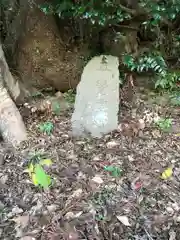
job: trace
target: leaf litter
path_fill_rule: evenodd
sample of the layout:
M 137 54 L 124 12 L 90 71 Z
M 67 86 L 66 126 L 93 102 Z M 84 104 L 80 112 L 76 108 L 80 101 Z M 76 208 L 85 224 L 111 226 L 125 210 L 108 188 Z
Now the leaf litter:
M 26 122 L 31 139 L 26 142 L 16 151 L 8 150 L 7 146 L 2 146 L 4 156 L 0 171 L 0 239 L 43 240 L 69 239 L 124 240 L 156 240 L 175 240 L 179 233 L 180 211 L 179 199 L 180 195 L 179 189 L 180 185 L 180 149 L 178 136 L 170 132 L 159 131 L 153 123 L 154 119 L 158 114 L 155 106 L 149 105 L 145 101 L 144 108 L 139 111 L 137 106 L 132 119 L 127 109 L 121 111 L 121 124 L 118 130 L 106 135 L 100 139 L 94 139 L 90 138 L 78 140 L 71 136 L 70 111 L 63 115 L 57 116 L 49 114 L 39 115 L 33 114 Z M 48 165 L 47 174 L 53 179 L 53 183 L 46 189 L 33 185 L 30 177 L 25 171 L 32 155 L 41 162 L 41 166 Z M 51 134 L 42 134 L 37 127 L 41 122 L 51 122 L 54 128 Z M 46 180 L 46 186 L 50 185 L 40 168 L 40 178 Z M 179 119 L 174 113 L 173 122 Z M 133 117 L 136 111 L 136 118 Z M 166 112 L 171 112 L 170 108 Z

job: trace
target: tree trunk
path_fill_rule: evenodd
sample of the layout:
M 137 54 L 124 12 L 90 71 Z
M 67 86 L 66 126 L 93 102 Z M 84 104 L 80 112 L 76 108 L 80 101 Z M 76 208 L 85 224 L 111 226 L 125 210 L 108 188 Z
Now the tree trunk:
M 0 66 L 2 69 L 1 71 L 3 75 L 2 77 L 4 78 L 2 80 L 4 81 L 3 84 L 8 87 L 8 90 L 10 94 L 14 101 L 16 101 L 16 100 L 20 95 L 20 90 L 18 81 L 15 81 L 15 80 L 12 76 L 11 72 L 9 70 L 8 64 L 7 64 L 2 47 L 1 43 L 0 46 L 0 56 L 1 66 Z
M 18 82 L 15 82 L 15 81 L 10 72 L 6 61 L 4 55 L 1 44 L 0 45 L 0 132 L 4 140 L 5 141 L 12 144 L 14 146 L 16 146 L 21 142 L 27 139 L 26 129 L 20 114 L 14 102 L 11 98 L 10 94 L 14 100 L 16 100 L 20 93 Z
M 71 38 L 73 41 L 73 35 L 68 27 L 61 28 L 60 33 L 53 15 L 49 15 L 42 12 L 39 8 L 39 4 L 47 2 L 44 0 L 34 0 L 33 7 L 29 2 L 29 7 L 26 21 L 25 29 L 19 41 L 19 47 L 17 51 L 17 63 L 16 70 L 20 75 L 23 83 L 32 83 L 32 86 L 39 89 L 49 87 L 53 87 L 59 91 L 63 92 L 76 87 L 79 81 L 84 65 L 83 55 L 86 58 L 89 54 L 89 49 L 85 46 L 71 43 Z

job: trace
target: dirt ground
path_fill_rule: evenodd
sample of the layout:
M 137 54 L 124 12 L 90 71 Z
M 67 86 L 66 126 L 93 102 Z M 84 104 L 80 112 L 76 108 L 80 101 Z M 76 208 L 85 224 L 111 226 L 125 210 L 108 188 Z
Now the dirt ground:
M 23 144 L 20 149 L 15 152 L 2 145 L 1 149 L 0 184 L 0 239 L 7 240 L 15 239 L 28 240 L 57 240 L 61 239 L 72 240 L 155 240 L 174 240 L 179 239 L 180 229 L 179 225 L 180 221 L 180 147 L 179 143 L 180 131 L 178 124 L 180 111 L 179 107 L 170 106 L 167 102 L 163 105 L 158 105 L 159 100 L 149 101 L 152 97 L 147 98 L 147 93 L 142 93 L 137 96 L 138 101 L 131 112 L 126 108 L 120 108 L 121 129 L 118 130 L 99 139 L 76 139 L 72 137 L 70 120 L 72 109 L 60 116 L 46 115 L 33 116 L 26 119 L 26 124 L 30 135 L 29 141 Z M 54 162 L 47 170 L 49 174 L 54 180 L 52 185 L 49 189 L 44 191 L 32 184 L 31 180 L 25 171 L 31 154 L 42 154 Z M 169 132 L 160 131 L 154 124 L 152 119 L 157 116 L 172 118 L 173 126 Z M 39 131 L 39 123 L 50 120 L 54 125 L 53 133 L 49 136 Z M 173 167 L 173 175 L 162 179 L 161 174 L 169 167 Z M 137 130 L 137 119 L 144 119 L 144 126 Z

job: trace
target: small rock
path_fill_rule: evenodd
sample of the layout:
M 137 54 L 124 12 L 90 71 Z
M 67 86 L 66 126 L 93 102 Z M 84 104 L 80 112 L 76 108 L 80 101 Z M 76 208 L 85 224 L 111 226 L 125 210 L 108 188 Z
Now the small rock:
M 107 148 L 114 148 L 118 146 L 119 144 L 118 143 L 114 141 L 111 141 L 106 144 L 107 146 Z
M 131 163 L 132 162 L 135 160 L 132 156 L 133 155 L 128 155 L 128 159 Z
M 19 208 L 20 207 L 15 206 L 9 214 L 8 212 L 8 216 L 9 218 L 16 215 L 23 213 L 23 209 Z
M 82 172 L 80 172 L 82 171 L 78 172 L 77 179 L 78 180 L 86 179 L 86 175 Z
M 130 224 L 127 216 L 116 216 L 118 220 L 126 226 L 132 226 Z
M 62 94 L 59 90 L 58 92 L 56 92 L 55 96 L 59 98 L 64 98 L 63 93 Z
M 1 184 L 4 184 L 2 185 L 6 184 L 7 180 L 8 182 L 8 175 L 5 175 L 1 177 L 0 180 Z
M 78 190 L 77 188 L 76 192 L 75 190 L 71 197 L 73 198 L 77 198 L 80 197 L 83 191 L 80 187 Z
M 67 214 L 66 212 L 65 218 L 68 220 L 75 218 L 75 216 L 73 212 L 68 212 Z
M 102 159 L 98 156 L 96 156 L 91 160 L 94 161 L 100 161 Z
M 55 211 L 58 207 L 58 205 L 53 204 L 48 206 L 47 207 L 48 211 L 51 213 Z
M 172 215 L 173 213 L 174 215 L 174 211 L 172 207 L 167 207 L 166 209 L 168 213 Z
M 100 176 L 96 175 L 93 179 L 92 177 L 92 181 L 98 184 L 102 184 L 104 182 Z

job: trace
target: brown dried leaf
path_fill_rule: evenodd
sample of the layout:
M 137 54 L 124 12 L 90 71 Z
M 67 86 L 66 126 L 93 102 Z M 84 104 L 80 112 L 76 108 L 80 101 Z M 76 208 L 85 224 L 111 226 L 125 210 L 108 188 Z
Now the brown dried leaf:
M 173 230 L 169 232 L 169 240 L 176 240 L 176 232 L 174 232 Z
M 29 223 L 30 219 L 29 215 L 25 215 L 23 216 L 19 216 L 15 218 L 13 218 L 13 220 L 17 225 L 22 227 L 23 228 L 27 227 Z
M 37 240 L 33 237 L 29 236 L 25 236 L 20 239 L 21 240 Z

